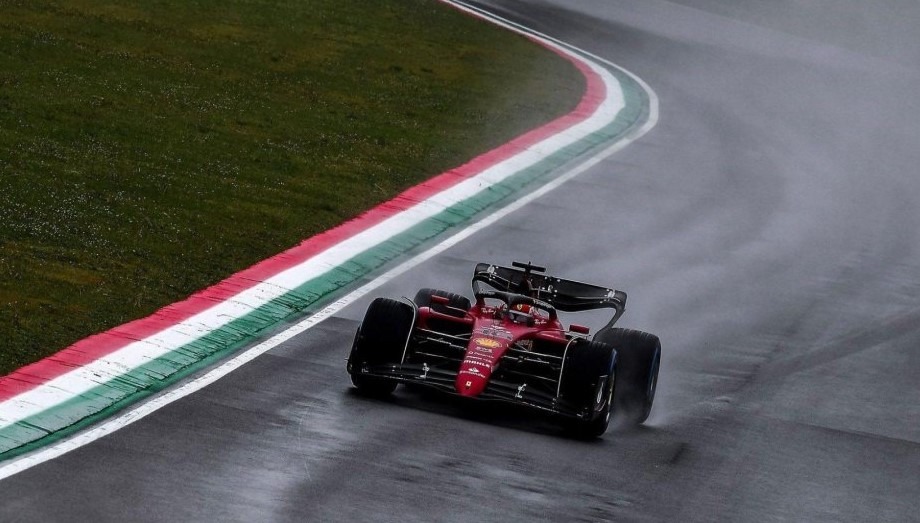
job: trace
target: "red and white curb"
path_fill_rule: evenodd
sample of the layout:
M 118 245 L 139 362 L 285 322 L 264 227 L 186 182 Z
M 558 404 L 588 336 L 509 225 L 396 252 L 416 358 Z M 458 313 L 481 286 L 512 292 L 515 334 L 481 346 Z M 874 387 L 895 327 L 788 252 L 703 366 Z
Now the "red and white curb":
M 566 149 L 597 136 L 614 122 L 627 105 L 621 82 L 614 73 L 627 76 L 644 90 L 648 105 L 643 121 L 591 153 L 580 165 L 557 176 L 538 189 L 525 194 L 447 238 L 267 340 L 248 349 L 200 377 L 164 393 L 78 433 L 22 455 L 0 466 L 0 479 L 87 444 L 209 384 L 265 352 L 322 321 L 379 286 L 450 247 L 573 178 L 649 131 L 657 121 L 657 101 L 651 89 L 635 76 L 595 56 L 455 1 L 441 0 L 461 10 L 523 34 L 571 60 L 586 75 L 588 90 L 574 112 L 531 132 L 498 149 L 416 187 L 352 221 L 313 238 L 288 251 L 259 264 L 154 315 L 81 341 L 53 356 L 0 378 L 0 436 L 5 432 L 15 438 L 45 440 L 55 429 L 39 428 L 29 421 L 44 415 L 55 419 L 57 408 L 66 413 L 60 421 L 64 428 L 77 422 L 63 406 L 72 405 L 79 398 L 93 395 L 94 405 L 106 406 L 92 393 L 102 385 L 116 382 L 118 389 L 131 388 L 122 382 L 137 380 L 131 372 L 178 352 L 178 359 L 194 359 L 196 353 L 186 348 L 283 297 L 307 283 L 324 277 L 418 226 L 463 202 L 475 199 Z M 33 441 L 13 441 L 0 448 L 1 453 Z

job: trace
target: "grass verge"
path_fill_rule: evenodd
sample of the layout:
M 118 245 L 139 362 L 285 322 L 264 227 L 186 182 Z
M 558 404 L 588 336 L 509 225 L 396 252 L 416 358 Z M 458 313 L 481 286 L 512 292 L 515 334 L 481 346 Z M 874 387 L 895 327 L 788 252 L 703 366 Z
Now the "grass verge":
M 573 108 L 583 91 L 583 79 L 568 62 L 521 38 L 468 17 L 432 0 L 291 0 L 105 0 L 0 0 L 0 243 L 0 375 L 48 355 L 88 335 L 146 315 L 349 218 L 412 185 L 459 164 Z

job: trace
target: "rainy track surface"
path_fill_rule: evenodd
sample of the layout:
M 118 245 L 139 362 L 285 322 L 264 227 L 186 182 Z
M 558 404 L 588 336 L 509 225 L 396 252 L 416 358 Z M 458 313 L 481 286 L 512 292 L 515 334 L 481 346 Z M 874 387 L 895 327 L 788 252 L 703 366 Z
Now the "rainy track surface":
M 596 443 L 571 442 L 547 421 L 502 408 L 479 409 L 399 390 L 391 402 L 365 399 L 351 392 L 343 361 L 369 297 L 208 387 L 108 437 L 0 482 L 0 520 L 379 520 L 410 521 L 667 519 L 678 520 L 910 520 L 920 513 L 920 180 L 920 109 L 914 89 L 920 79 L 920 9 L 905 2 L 789 2 L 771 8 L 766 2 L 698 0 L 633 2 L 601 0 L 530 2 L 483 2 L 500 13 L 623 65 L 647 81 L 660 97 L 661 122 L 650 134 L 549 195 L 383 287 L 377 294 L 400 296 L 431 286 L 465 291 L 475 261 L 534 260 L 561 276 L 618 286 L 631 294 L 622 325 L 658 333 L 665 348 L 658 399 L 646 428 L 611 432 Z

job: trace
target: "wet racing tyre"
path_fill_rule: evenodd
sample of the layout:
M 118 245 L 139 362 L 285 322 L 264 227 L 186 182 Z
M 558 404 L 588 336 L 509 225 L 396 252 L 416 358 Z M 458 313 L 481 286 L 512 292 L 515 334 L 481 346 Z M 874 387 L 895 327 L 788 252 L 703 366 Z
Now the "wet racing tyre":
M 613 346 L 617 352 L 617 364 L 618 370 L 616 390 L 614 394 L 614 419 L 627 425 L 637 425 L 642 423 L 649 417 L 656 391 L 660 366 L 661 346 L 658 336 L 635 330 L 619 328 L 610 328 L 599 330 L 593 339 Z
M 561 396 L 569 403 L 579 407 L 585 414 L 584 418 L 570 421 L 567 428 L 576 437 L 582 439 L 594 439 L 605 433 L 609 424 L 613 399 L 617 385 L 617 354 L 613 347 L 605 343 L 578 339 L 573 342 L 567 353 L 561 378 Z
M 409 304 L 386 298 L 376 298 L 369 306 L 362 322 L 357 331 L 347 365 L 353 383 L 360 391 L 373 395 L 385 395 L 393 392 L 398 383 L 393 380 L 362 374 L 361 370 L 366 367 L 380 365 L 401 363 L 411 332 L 415 312 Z

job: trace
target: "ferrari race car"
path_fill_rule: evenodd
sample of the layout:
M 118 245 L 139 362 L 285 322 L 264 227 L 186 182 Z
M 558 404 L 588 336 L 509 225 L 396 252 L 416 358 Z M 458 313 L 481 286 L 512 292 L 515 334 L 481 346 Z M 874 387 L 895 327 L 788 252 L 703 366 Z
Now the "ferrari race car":
M 480 263 L 475 267 L 472 283 L 475 303 L 464 296 L 434 289 L 421 289 L 412 301 L 377 298 L 371 303 L 356 334 L 346 366 L 355 387 L 370 395 L 390 395 L 399 383 L 424 385 L 463 397 L 506 402 L 541 410 L 559 417 L 578 436 L 592 439 L 606 432 L 612 415 L 627 423 L 641 424 L 650 413 L 656 390 L 661 351 L 659 337 L 644 332 L 613 327 L 625 311 L 626 295 L 623 291 L 547 276 L 543 267 L 515 262 L 509 267 Z M 557 312 L 579 312 L 610 307 L 614 312 L 612 318 L 590 340 L 588 327 L 572 324 L 566 330 Z

